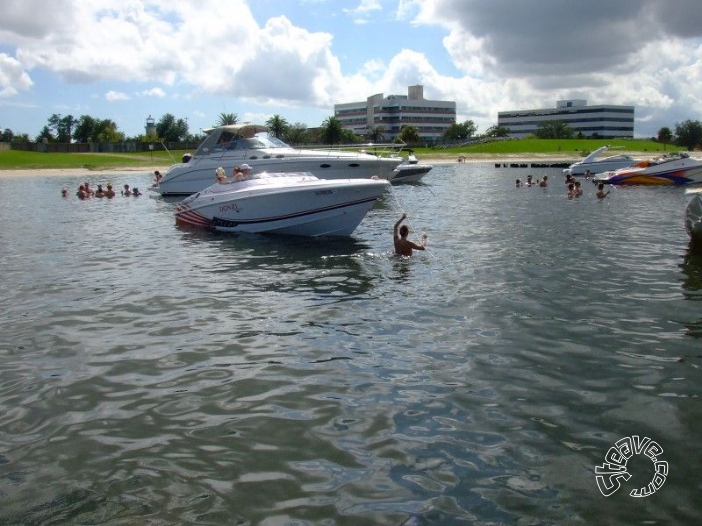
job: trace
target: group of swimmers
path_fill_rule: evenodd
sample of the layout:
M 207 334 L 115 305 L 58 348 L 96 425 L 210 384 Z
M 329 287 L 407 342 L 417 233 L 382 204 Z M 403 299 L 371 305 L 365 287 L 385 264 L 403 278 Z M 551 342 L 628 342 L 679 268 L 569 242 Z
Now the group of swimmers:
M 76 193 L 77 197 L 82 200 L 94 197 L 97 198 L 106 198 L 111 199 L 117 195 L 111 183 L 107 184 L 105 189 L 103 189 L 102 184 L 98 184 L 96 189 L 91 188 L 88 182 L 85 182 L 80 185 Z M 132 188 L 126 183 L 121 191 L 121 196 L 138 196 L 143 195 L 137 187 Z M 68 189 L 64 188 L 61 191 L 62 197 L 69 197 L 69 193 Z
M 581 182 L 576 180 L 571 174 L 566 176 L 565 183 L 567 186 L 567 198 L 575 198 L 580 197 L 583 193 Z M 535 181 L 531 174 L 527 176 L 526 184 L 524 183 L 518 178 L 515 184 L 517 188 L 524 186 L 531 187 L 531 186 L 548 187 L 548 176 L 544 175 L 540 181 Z M 598 183 L 598 188 L 595 194 L 596 197 L 600 199 L 607 197 L 610 192 L 608 191 L 604 191 L 604 183 Z M 589 177 L 589 170 L 587 176 Z

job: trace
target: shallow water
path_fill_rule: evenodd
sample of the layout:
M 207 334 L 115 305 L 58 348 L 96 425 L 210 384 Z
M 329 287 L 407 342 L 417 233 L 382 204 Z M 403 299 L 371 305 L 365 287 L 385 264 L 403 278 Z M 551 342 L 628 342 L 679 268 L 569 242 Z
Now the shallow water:
M 680 188 L 618 188 L 600 202 L 587 182 L 583 198 L 567 200 L 560 170 L 549 169 L 550 188 L 513 188 L 513 181 L 530 171 L 470 163 L 435 167 L 422 185 L 393 187 L 348 240 L 215 235 L 175 228 L 174 202 L 148 196 L 84 201 L 57 197 L 62 184 L 74 190 L 81 181 L 77 177 L 0 179 L 0 495 L 0 524 L 576 524 L 695 523 L 702 517 L 698 478 L 702 315 L 702 257 L 689 247 L 683 221 L 686 200 Z M 670 470 L 663 486 L 646 499 L 628 496 L 653 478 L 653 464 L 639 454 L 629 462 L 631 478 L 610 498 L 599 492 L 594 471 L 617 440 L 636 434 L 659 442 Z M 404 209 L 416 234 L 429 233 L 429 251 L 405 260 L 392 257 L 392 225 Z M 115 176 L 115 182 L 147 187 L 150 174 Z M 108 180 L 95 175 L 91 185 Z

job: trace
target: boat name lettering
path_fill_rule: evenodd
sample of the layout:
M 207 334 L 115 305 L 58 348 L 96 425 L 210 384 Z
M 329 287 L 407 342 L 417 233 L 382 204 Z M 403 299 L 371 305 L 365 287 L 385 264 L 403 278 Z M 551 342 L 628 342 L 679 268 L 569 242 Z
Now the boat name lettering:
M 238 212 L 240 211 L 236 203 L 231 203 L 229 204 L 222 205 L 218 208 L 221 212 L 230 211 L 230 210 Z
M 326 190 L 319 190 L 314 193 L 317 195 L 328 195 L 333 194 L 333 190 L 329 189 L 324 189 Z

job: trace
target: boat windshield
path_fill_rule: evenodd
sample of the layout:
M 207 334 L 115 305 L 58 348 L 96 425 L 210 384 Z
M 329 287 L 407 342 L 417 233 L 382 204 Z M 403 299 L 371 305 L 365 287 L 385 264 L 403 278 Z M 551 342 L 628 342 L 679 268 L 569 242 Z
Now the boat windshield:
M 290 148 L 290 146 L 274 136 L 270 136 L 267 132 L 261 132 L 249 138 L 223 131 L 220 133 L 212 133 L 203 141 L 194 154 L 196 156 L 208 155 L 214 153 L 224 153 L 225 151 L 246 150 L 253 150 L 277 148 Z

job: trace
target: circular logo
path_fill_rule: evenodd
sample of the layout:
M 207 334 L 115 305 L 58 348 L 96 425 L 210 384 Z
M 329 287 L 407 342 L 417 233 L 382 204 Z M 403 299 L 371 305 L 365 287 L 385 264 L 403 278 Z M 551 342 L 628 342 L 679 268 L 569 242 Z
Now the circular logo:
M 641 438 L 637 435 L 618 440 L 608 451 L 605 457 L 605 463 L 595 469 L 597 485 L 602 495 L 606 497 L 610 496 L 621 488 L 621 479 L 628 481 L 632 476 L 627 470 L 627 463 L 632 456 L 642 454 L 653 462 L 654 470 L 653 478 L 647 486 L 633 490 L 628 494 L 633 497 L 646 497 L 651 495 L 663 486 L 668 474 L 668 463 L 657 458 L 664 452 L 661 446 L 656 442 L 647 437 Z

